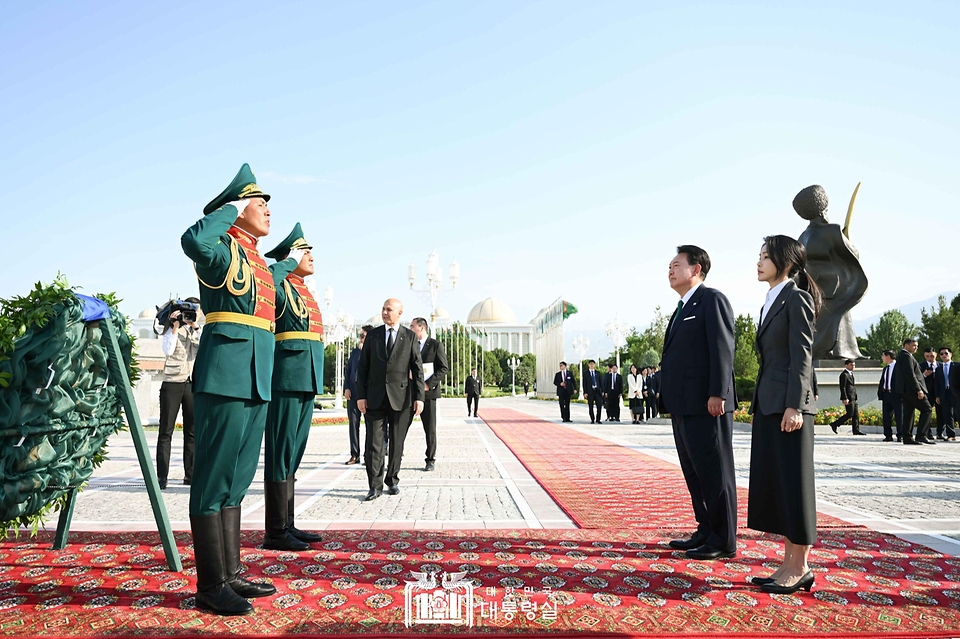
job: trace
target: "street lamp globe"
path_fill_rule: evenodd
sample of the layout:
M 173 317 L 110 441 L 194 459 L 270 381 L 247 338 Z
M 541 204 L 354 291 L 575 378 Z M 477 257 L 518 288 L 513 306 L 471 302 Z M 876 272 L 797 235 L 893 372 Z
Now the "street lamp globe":
M 459 279 L 460 273 L 460 266 L 455 259 L 449 265 L 449 270 L 450 280 L 453 288 L 456 288 Z

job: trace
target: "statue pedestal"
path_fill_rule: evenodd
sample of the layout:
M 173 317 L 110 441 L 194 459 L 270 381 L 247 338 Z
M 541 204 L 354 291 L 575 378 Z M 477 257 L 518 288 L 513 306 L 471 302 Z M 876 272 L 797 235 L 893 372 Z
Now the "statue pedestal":
M 818 382 L 819 398 L 816 403 L 818 409 L 833 407 L 842 407 L 839 389 L 839 377 L 844 368 L 842 360 L 813 360 L 814 367 Z M 857 360 L 854 376 L 856 381 L 859 408 L 869 406 L 880 409 L 882 404 L 877 397 L 877 391 L 882 372 L 883 363 L 873 360 Z

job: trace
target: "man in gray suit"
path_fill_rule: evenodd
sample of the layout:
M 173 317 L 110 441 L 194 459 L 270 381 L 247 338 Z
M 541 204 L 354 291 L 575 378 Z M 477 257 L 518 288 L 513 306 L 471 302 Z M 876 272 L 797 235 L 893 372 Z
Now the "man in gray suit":
M 404 305 L 399 300 L 391 298 L 385 301 L 382 308 L 383 325 L 374 329 L 367 335 L 361 352 L 356 383 L 357 407 L 366 419 L 365 454 L 369 491 L 363 501 L 371 501 L 381 496 L 385 481 L 390 495 L 399 495 L 398 476 L 406 434 L 411 420 L 409 414 L 411 407 L 415 416 L 422 412 L 424 404 L 424 378 L 419 343 L 413 331 L 399 324 Z M 385 450 L 383 429 L 385 420 L 389 427 L 389 463 L 384 479 L 383 472 Z M 408 384 L 414 385 L 408 393 Z

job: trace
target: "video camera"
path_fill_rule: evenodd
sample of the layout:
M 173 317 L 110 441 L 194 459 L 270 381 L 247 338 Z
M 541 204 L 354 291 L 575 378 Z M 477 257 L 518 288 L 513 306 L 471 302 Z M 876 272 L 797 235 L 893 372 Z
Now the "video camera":
M 181 323 L 196 322 L 198 317 L 198 312 L 200 308 L 199 304 L 179 299 L 169 301 L 162 306 L 157 307 L 157 315 L 154 325 L 154 329 L 158 335 L 162 334 L 170 322 L 170 316 L 176 311 L 180 311 L 180 316 L 179 320 Z

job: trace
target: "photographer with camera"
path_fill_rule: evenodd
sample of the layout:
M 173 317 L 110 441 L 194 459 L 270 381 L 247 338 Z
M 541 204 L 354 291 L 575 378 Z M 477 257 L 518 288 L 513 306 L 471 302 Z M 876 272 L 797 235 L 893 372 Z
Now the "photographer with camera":
M 165 489 L 167 485 L 172 440 L 177 416 L 182 407 L 183 419 L 183 441 L 184 485 L 190 485 L 193 471 L 194 459 L 194 420 L 192 384 L 193 370 L 202 329 L 196 325 L 201 302 L 195 296 L 167 304 L 170 310 L 164 326 L 161 347 L 166 357 L 163 372 L 163 380 L 160 392 L 160 419 L 157 449 L 157 472 L 160 488 Z

